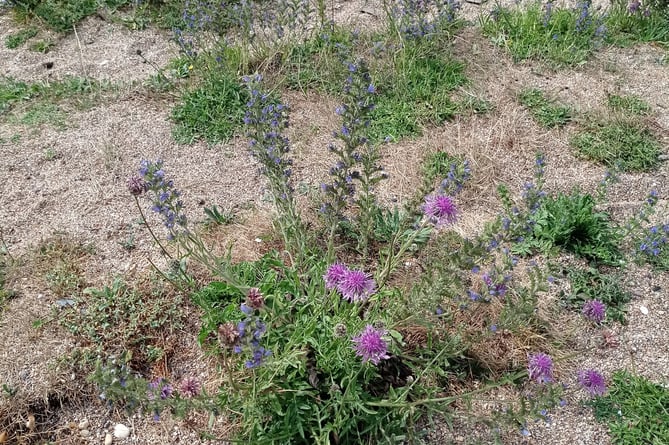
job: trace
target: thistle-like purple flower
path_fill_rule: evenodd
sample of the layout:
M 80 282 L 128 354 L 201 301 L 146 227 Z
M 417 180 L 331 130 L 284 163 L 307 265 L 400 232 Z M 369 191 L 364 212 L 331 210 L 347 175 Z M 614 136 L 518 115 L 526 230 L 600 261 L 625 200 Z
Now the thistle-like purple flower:
M 598 324 L 602 322 L 606 315 L 606 305 L 599 300 L 594 299 L 586 302 L 583 306 L 582 312 L 585 317 Z
M 603 375 L 595 370 L 589 369 L 587 370 L 583 370 L 578 372 L 578 381 L 581 386 L 593 396 L 600 396 L 607 392 L 606 381 Z
M 552 359 L 549 355 L 542 353 L 539 353 L 528 356 L 528 377 L 532 380 L 534 380 L 538 383 L 550 383 L 553 379 L 553 363 Z
M 376 330 L 373 326 L 368 324 L 364 330 L 357 336 L 352 338 L 352 340 L 355 345 L 356 355 L 360 356 L 363 362 L 369 361 L 375 365 L 379 363 L 382 360 L 389 358 L 388 351 L 388 346 L 383 337 L 387 332 L 384 330 Z
M 423 206 L 423 210 L 426 217 L 438 227 L 441 227 L 445 225 L 452 224 L 456 221 L 457 213 L 456 207 L 453 201 L 449 196 L 443 195 L 431 195 L 427 197 Z
M 201 388 L 200 382 L 194 377 L 190 376 L 184 378 L 181 382 L 179 387 L 182 397 L 186 398 L 190 398 L 198 396 L 200 392 Z
M 354 270 L 350 270 L 346 272 L 337 285 L 337 288 L 342 295 L 343 298 L 351 302 L 366 301 L 376 290 L 376 285 L 375 281 L 362 271 Z
M 349 270 L 344 264 L 338 263 L 334 263 L 328 267 L 326 273 L 323 277 L 325 281 L 325 285 L 327 289 L 332 289 L 336 288 L 340 283 Z
M 250 308 L 255 309 L 261 309 L 264 305 L 264 298 L 259 289 L 257 288 L 250 288 L 247 294 L 246 303 Z
M 134 175 L 127 179 L 127 187 L 130 193 L 134 196 L 139 196 L 146 192 L 147 188 L 147 184 L 144 181 L 139 175 Z

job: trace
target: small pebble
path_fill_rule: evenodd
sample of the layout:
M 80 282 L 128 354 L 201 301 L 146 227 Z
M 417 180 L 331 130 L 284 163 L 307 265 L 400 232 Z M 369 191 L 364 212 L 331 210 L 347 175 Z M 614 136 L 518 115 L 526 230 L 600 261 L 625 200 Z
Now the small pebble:
M 262 239 L 260 238 L 255 238 L 255 242 L 257 243 L 261 243 L 262 241 Z
M 111 445 L 113 440 L 113 438 L 111 433 L 107 433 L 105 436 L 104 445 Z
M 89 424 L 88 420 L 84 419 L 78 424 L 78 428 L 81 430 L 84 430 L 88 428 Z
M 130 436 L 130 429 L 126 426 L 122 424 L 116 424 L 114 428 L 114 432 L 113 434 L 116 438 L 120 439 L 124 439 Z
M 639 309 L 640 310 L 642 314 L 647 315 L 648 315 L 649 311 L 647 307 L 643 306 L 640 306 Z
M 80 435 L 83 437 L 89 437 L 91 433 L 90 432 L 89 430 L 85 429 L 84 429 L 80 431 Z

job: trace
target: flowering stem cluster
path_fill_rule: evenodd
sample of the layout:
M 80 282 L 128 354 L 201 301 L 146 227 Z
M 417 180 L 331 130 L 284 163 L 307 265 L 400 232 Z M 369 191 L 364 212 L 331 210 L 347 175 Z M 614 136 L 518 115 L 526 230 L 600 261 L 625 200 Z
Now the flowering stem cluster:
M 212 272 L 232 286 L 244 291 L 249 288 L 239 282 L 229 269 L 227 260 L 217 257 L 210 251 L 201 238 L 188 229 L 183 203 L 180 198 L 181 194 L 175 187 L 174 182 L 166 179 L 162 160 L 152 161 L 142 160 L 140 164 L 139 173 L 128 180 L 128 189 L 134 198 L 143 220 L 151 235 L 165 257 L 172 261 L 178 277 L 189 285 L 193 284 L 191 278 L 186 274 L 184 260 L 189 257 L 193 258 Z M 141 195 L 147 197 L 151 203 L 151 210 L 160 216 L 168 232 L 167 240 L 176 242 L 180 254 L 173 256 L 155 234 L 148 223 L 138 199 Z M 157 270 L 170 281 L 168 277 L 154 265 Z
M 243 78 L 250 91 L 251 98 L 247 105 L 247 110 L 244 117 L 251 154 L 260 164 L 262 174 L 268 179 L 271 194 L 279 215 L 278 222 L 287 250 L 296 255 L 303 255 L 306 251 L 306 231 L 296 206 L 291 178 L 291 169 L 292 161 L 287 155 L 290 150 L 290 142 L 282 133 L 288 126 L 288 107 L 274 100 L 269 93 L 260 91 L 262 78 L 260 75 Z M 300 257 L 297 262 L 302 262 Z
M 380 155 L 377 145 L 369 141 L 368 134 L 371 113 L 374 108 L 373 98 L 377 90 L 372 82 L 366 63 L 361 60 L 356 64 L 348 63 L 349 75 L 346 80 L 344 91 L 344 103 L 335 111 L 342 119 L 341 129 L 334 132 L 334 136 L 341 141 L 341 144 L 330 144 L 330 151 L 336 155 L 338 161 L 330 171 L 330 175 L 333 179 L 332 184 L 323 184 L 321 188 L 324 196 L 324 201 L 321 210 L 325 217 L 330 231 L 328 250 L 331 259 L 334 251 L 333 239 L 335 232 L 344 216 L 344 211 L 349 203 L 356 203 L 359 209 L 358 223 L 359 227 L 358 247 L 365 257 L 368 251 L 370 237 L 372 236 L 376 203 L 374 189 L 379 182 L 387 177 L 379 163 Z

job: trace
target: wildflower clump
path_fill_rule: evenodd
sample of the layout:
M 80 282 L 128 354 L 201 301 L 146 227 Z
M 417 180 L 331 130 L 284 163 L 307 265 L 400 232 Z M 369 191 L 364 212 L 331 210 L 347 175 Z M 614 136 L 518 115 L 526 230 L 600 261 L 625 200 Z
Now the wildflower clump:
M 160 215 L 163 221 L 163 225 L 168 229 L 169 233 L 168 238 L 172 239 L 183 233 L 187 232 L 187 219 L 183 210 L 184 205 L 180 197 L 181 193 L 176 189 L 173 180 L 166 180 L 162 160 L 157 160 L 154 162 L 147 160 L 141 160 L 139 172 L 141 177 L 132 177 L 128 184 L 130 192 L 135 196 L 141 195 L 141 190 L 144 189 L 148 195 L 152 203 L 151 210 Z

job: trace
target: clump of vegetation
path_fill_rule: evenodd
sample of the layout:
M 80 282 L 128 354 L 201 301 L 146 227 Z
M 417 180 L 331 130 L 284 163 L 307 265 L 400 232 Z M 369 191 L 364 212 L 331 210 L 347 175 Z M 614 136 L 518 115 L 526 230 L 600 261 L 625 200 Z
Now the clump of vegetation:
M 606 37 L 607 30 L 602 13 L 593 8 L 590 1 L 584 0 L 579 2 L 575 8 L 558 7 L 551 2 L 533 2 L 523 7 L 496 7 L 488 14 L 482 18 L 482 31 L 497 44 L 506 48 L 516 60 L 533 59 L 545 60 L 561 66 L 573 66 L 585 62 L 597 47 L 602 45 Z
M 622 119 L 606 122 L 600 122 L 594 121 L 586 125 L 586 128 L 574 137 L 571 142 L 578 154 L 585 158 L 597 161 L 611 168 L 615 167 L 625 171 L 649 171 L 655 168 L 659 162 L 658 156 L 662 153 L 662 148 L 655 135 L 641 123 L 631 120 Z
M 543 91 L 536 89 L 528 89 L 520 92 L 519 99 L 521 103 L 528 108 L 535 120 L 542 126 L 547 128 L 560 127 L 564 126 L 572 120 L 574 113 L 570 107 L 558 104 L 551 100 L 545 97 Z
M 669 390 L 663 385 L 654 383 L 641 376 L 636 376 L 624 371 L 618 371 L 613 374 L 607 395 L 594 399 L 590 403 L 598 420 L 608 425 L 610 435 L 615 443 L 665 443 L 669 441 L 669 414 L 666 408 L 669 404 Z
M 243 116 L 243 108 L 249 97 L 247 92 L 236 78 L 225 72 L 221 72 L 197 88 L 182 95 L 180 103 L 173 109 L 172 118 L 177 124 L 174 134 L 177 141 L 189 144 L 198 139 L 202 138 L 211 142 L 225 141 L 231 137 L 239 126 Z
M 16 49 L 24 44 L 30 39 L 38 34 L 38 29 L 31 27 L 19 31 L 19 32 L 10 35 L 5 38 L 5 46 L 10 49 Z
M 641 116 L 649 114 L 651 111 L 650 105 L 642 99 L 633 95 L 627 95 L 607 94 L 607 105 L 611 110 L 623 113 L 628 113 L 634 115 Z
M 606 315 L 608 319 L 621 323 L 625 322 L 625 307 L 632 297 L 631 293 L 624 289 L 621 283 L 621 275 L 617 272 L 601 273 L 598 269 L 591 267 L 582 269 L 571 267 L 557 271 L 559 275 L 566 277 L 570 284 L 569 292 L 561 291 L 561 298 L 566 307 L 580 312 L 588 301 L 597 300 L 606 305 Z

